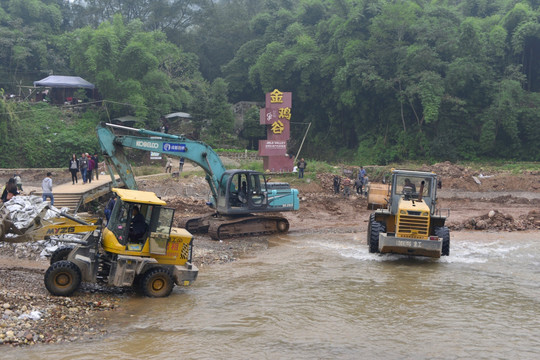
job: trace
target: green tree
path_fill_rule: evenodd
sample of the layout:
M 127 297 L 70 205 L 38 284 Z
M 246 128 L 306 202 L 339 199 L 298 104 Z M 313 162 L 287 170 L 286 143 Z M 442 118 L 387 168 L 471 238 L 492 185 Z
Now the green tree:
M 158 126 L 157 120 L 164 114 L 174 109 L 181 109 L 187 105 L 191 99 L 185 90 L 190 87 L 190 78 L 199 76 L 192 65 L 194 58 L 187 56 L 178 47 L 167 41 L 165 34 L 159 31 L 145 32 L 140 21 L 134 21 L 126 25 L 121 16 L 115 16 L 112 22 L 104 22 L 95 30 L 87 27 L 66 35 L 63 41 L 68 45 L 72 65 L 78 73 L 94 81 L 104 98 L 112 103 L 110 109 L 112 117 L 131 114 L 147 120 L 148 127 L 153 128 Z M 186 68 L 188 73 L 186 78 Z
M 225 136 L 232 133 L 234 125 L 234 117 L 231 105 L 228 103 L 227 92 L 227 84 L 222 78 L 217 78 L 212 84 L 210 92 L 210 101 L 207 109 L 210 125 L 208 131 L 213 137 Z
M 265 126 L 260 124 L 260 112 L 258 107 L 253 106 L 245 113 L 244 117 L 244 121 L 242 129 L 240 133 L 241 137 L 249 141 L 249 149 L 253 150 L 258 148 L 258 140 L 264 139 L 266 135 Z

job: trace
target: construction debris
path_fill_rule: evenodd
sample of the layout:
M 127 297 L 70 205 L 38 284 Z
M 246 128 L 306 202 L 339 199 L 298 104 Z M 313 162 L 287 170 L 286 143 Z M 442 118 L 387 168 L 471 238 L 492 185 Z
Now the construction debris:
M 457 230 L 463 229 L 478 230 L 510 231 L 522 231 L 527 230 L 540 229 L 540 210 L 532 210 L 526 215 L 521 216 L 517 219 L 508 214 L 504 214 L 496 210 L 490 210 L 487 214 L 464 221 L 462 224 L 452 226 L 452 229 Z

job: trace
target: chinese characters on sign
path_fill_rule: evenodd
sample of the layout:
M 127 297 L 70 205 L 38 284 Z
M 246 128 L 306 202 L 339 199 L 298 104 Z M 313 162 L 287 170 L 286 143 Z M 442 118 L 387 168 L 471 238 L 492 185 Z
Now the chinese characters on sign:
M 275 122 L 274 122 L 271 127 L 271 131 L 275 134 L 280 134 L 283 132 L 284 128 L 284 127 L 283 123 L 279 120 Z
M 271 94 L 270 92 L 271 102 L 272 103 L 282 103 L 283 101 L 283 93 L 281 92 L 277 89 L 275 89 Z
M 266 94 L 266 107 L 261 109 L 260 118 L 260 125 L 267 125 L 267 140 L 261 140 L 259 143 L 259 155 L 264 157 L 264 169 L 272 171 L 292 171 L 293 165 L 293 158 L 287 154 L 287 142 L 290 138 L 290 121 L 292 114 L 291 110 L 292 106 L 292 92 L 282 92 L 277 89 Z
M 288 108 L 280 108 L 279 111 L 279 118 L 283 118 L 289 120 L 290 120 L 291 116 L 291 112 L 290 108 L 286 107 Z

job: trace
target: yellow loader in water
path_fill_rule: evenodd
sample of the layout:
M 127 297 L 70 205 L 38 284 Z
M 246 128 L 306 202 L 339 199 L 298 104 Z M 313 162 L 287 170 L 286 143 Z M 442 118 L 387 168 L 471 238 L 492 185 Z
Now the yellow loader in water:
M 446 217 L 442 216 L 436 206 L 437 175 L 433 173 L 401 170 L 392 170 L 391 182 L 387 185 L 386 207 L 377 210 L 370 215 L 367 236 L 367 242 L 370 253 L 392 253 L 417 256 L 435 257 L 448 256 L 450 252 L 450 231 L 445 225 Z

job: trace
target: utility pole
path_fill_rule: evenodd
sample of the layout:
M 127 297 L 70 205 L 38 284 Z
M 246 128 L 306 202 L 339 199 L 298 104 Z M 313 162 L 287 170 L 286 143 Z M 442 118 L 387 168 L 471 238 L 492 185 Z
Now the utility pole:
M 307 129 L 302 141 L 299 149 L 297 153 L 293 162 L 293 164 L 295 164 L 302 148 L 304 142 L 306 137 L 312 123 L 310 122 Z

